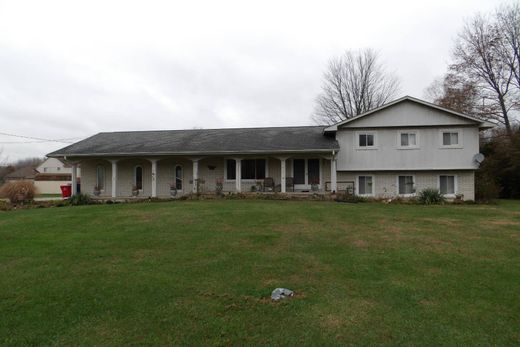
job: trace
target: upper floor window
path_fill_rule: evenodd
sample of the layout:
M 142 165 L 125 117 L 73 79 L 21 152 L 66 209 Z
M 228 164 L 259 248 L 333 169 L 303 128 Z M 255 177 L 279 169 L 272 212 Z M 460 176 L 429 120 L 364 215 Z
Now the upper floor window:
M 375 148 L 376 143 L 375 134 L 376 133 L 370 132 L 361 132 L 357 134 L 357 147 L 362 149 Z
M 398 176 L 398 194 L 401 195 L 410 195 L 415 194 L 415 187 L 414 176 L 412 175 L 404 175 L 402 176 Z
M 399 137 L 398 141 L 399 143 L 399 147 L 404 148 L 417 148 L 418 146 L 418 136 L 417 132 L 413 132 L 408 131 L 404 132 L 399 132 Z
M 442 147 L 453 148 L 461 148 L 462 146 L 462 134 L 460 130 L 442 130 L 441 133 L 441 143 Z

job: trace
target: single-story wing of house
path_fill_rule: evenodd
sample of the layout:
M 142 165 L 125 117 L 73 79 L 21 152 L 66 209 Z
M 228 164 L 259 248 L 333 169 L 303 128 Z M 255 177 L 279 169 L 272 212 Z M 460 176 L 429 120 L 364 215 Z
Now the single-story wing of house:
M 72 180 L 76 180 L 78 164 L 82 169 L 81 192 L 108 198 L 124 198 L 137 195 L 147 197 L 166 197 L 196 192 L 243 192 L 250 191 L 273 192 L 335 192 L 346 191 L 363 196 L 376 197 L 413 196 L 424 188 L 436 188 L 449 197 L 462 196 L 466 199 L 474 199 L 474 173 L 482 159 L 479 153 L 479 131 L 493 127 L 491 123 L 449 110 L 418 99 L 406 96 L 373 110 L 330 126 L 309 126 L 151 131 L 103 132 L 51 153 L 47 156 L 70 162 L 72 169 Z

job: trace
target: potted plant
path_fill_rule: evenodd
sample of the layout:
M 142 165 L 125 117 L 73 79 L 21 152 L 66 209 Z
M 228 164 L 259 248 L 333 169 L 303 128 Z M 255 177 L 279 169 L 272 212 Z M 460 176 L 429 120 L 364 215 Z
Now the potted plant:
M 132 196 L 137 197 L 139 195 L 140 191 L 137 187 L 137 186 L 134 185 L 132 188 Z
M 319 181 L 317 180 L 312 180 L 311 183 L 311 189 L 313 192 L 317 192 L 319 189 Z
M 223 191 L 223 178 L 217 178 L 216 181 L 216 194 L 219 196 L 221 196 Z
M 94 186 L 93 194 L 96 196 L 99 196 L 101 194 L 101 190 L 99 186 L 95 185 L 97 186 Z
M 170 194 L 173 198 L 174 197 L 176 196 L 178 192 L 175 184 L 173 183 L 171 183 L 170 186 Z

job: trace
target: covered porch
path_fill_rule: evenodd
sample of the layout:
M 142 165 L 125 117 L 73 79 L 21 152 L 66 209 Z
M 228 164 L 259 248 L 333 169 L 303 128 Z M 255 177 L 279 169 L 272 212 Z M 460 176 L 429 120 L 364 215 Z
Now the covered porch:
M 76 170 L 80 163 L 82 171 L 81 192 L 103 198 L 123 198 L 136 197 L 169 198 L 187 194 L 226 193 L 264 192 L 269 193 L 277 192 L 282 193 L 324 193 L 337 191 L 336 168 L 334 152 L 329 154 L 319 153 L 290 153 L 282 155 L 262 154 L 192 156 L 178 156 L 144 157 L 139 156 L 68 158 L 72 165 L 72 181 L 76 176 Z M 75 184 L 72 193 L 76 194 Z

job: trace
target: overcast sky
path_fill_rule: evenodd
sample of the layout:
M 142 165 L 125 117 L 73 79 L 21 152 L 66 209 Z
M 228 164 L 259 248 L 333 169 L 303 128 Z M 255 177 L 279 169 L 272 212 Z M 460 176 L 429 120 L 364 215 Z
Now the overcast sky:
M 388 69 L 401 78 L 402 93 L 422 98 L 426 87 L 445 71 L 453 41 L 465 19 L 478 11 L 487 12 L 496 7 L 497 1 L 476 0 L 398 1 L 231 1 L 83 1 L 0 1 L 0 132 L 48 139 L 83 138 L 102 131 L 298 125 L 310 125 L 315 96 L 320 92 L 321 78 L 328 60 L 346 50 L 370 47 L 377 50 Z M 31 156 L 41 156 L 65 145 L 58 143 L 11 143 L 35 141 L 0 135 L 0 147 L 10 160 Z

